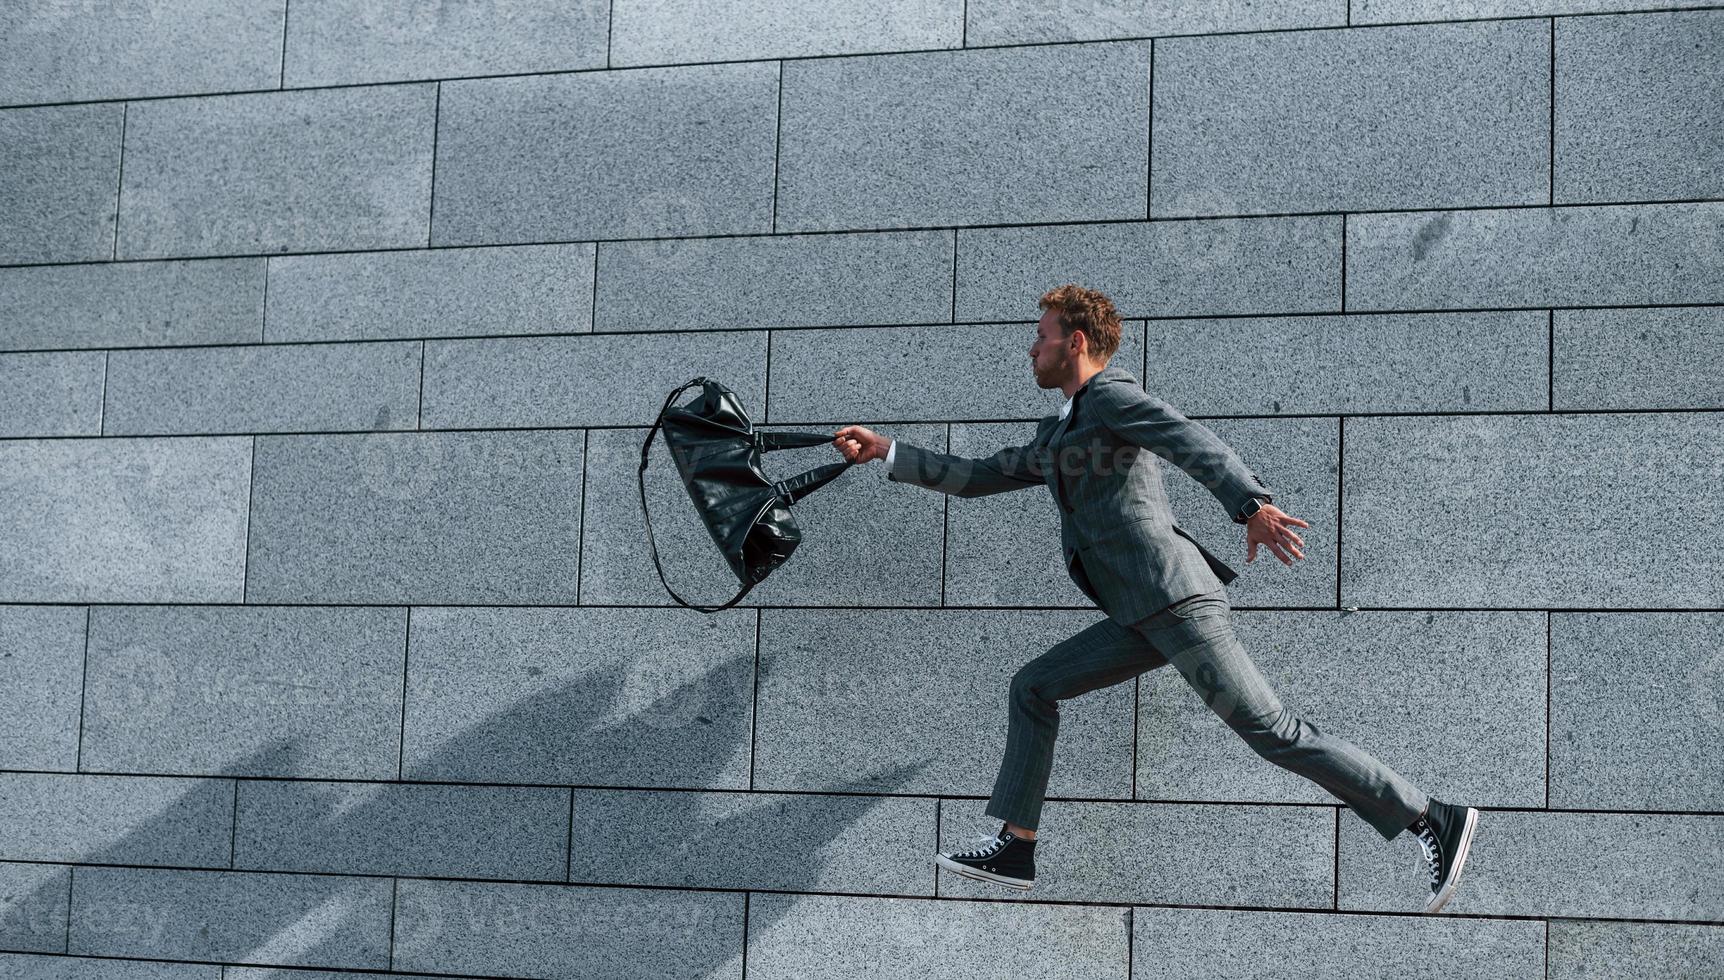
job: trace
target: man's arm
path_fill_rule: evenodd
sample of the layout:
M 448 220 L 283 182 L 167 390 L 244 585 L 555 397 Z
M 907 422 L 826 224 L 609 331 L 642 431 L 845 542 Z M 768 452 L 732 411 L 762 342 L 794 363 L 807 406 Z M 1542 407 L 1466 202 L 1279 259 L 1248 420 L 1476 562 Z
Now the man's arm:
M 1045 484 L 1036 451 L 1029 445 L 1005 448 L 986 458 L 973 458 L 941 453 L 907 444 L 900 449 L 899 440 L 893 439 L 885 458 L 887 479 L 897 482 L 908 482 L 956 496 L 974 497 Z
M 1233 522 L 1246 523 L 1239 513 L 1252 496 L 1271 502 L 1272 492 L 1213 431 L 1135 385 L 1112 383 L 1084 393 L 1088 405 L 1108 428 L 1124 439 L 1173 463 L 1206 488 L 1222 503 Z

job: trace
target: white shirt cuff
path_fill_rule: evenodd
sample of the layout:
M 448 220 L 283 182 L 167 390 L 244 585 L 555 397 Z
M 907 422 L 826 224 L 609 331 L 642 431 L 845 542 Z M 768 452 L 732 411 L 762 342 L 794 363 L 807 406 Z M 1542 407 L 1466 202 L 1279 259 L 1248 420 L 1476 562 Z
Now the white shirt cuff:
M 885 468 L 885 473 L 889 476 L 895 456 L 896 444 L 896 439 L 893 439 L 884 460 Z

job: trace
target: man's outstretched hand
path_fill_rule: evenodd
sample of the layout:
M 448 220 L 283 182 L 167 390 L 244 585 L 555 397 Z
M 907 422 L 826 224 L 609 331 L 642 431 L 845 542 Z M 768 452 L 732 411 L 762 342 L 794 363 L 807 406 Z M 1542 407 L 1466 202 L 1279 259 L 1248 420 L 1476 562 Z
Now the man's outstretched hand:
M 881 436 L 862 426 L 853 425 L 840 428 L 835 434 L 834 443 L 845 458 L 852 463 L 864 463 L 871 460 L 885 458 L 892 441 L 889 437 Z
M 1307 522 L 1287 514 L 1270 503 L 1263 503 L 1247 522 L 1248 563 L 1254 561 L 1259 544 L 1266 546 L 1287 565 L 1292 565 L 1288 552 L 1303 561 L 1302 540 L 1292 527 L 1310 527 Z

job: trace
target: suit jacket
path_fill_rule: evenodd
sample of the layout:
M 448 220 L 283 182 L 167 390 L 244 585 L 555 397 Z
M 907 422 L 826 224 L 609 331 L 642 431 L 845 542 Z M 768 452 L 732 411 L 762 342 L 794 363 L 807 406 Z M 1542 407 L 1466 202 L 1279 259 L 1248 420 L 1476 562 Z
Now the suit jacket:
M 1210 490 L 1236 523 L 1245 523 L 1239 512 L 1251 497 L 1272 500 L 1271 491 L 1214 432 L 1146 392 L 1131 373 L 1110 363 L 1074 392 L 1068 414 L 1043 417 L 1031 442 L 979 458 L 951 455 L 896 441 L 887 479 L 911 483 L 957 496 L 971 497 L 1046 485 L 1059 509 L 1062 547 L 1069 576 L 1110 617 L 1128 626 L 1186 597 L 1216 590 L 1238 575 L 1174 523 L 1156 458 L 1167 459 Z

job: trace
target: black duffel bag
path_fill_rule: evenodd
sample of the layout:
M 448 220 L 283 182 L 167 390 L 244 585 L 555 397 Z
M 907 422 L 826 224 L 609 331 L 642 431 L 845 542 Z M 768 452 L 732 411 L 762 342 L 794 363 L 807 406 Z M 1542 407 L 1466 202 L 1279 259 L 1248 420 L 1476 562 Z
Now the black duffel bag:
M 662 583 L 678 604 L 703 612 L 716 612 L 731 607 L 793 554 L 803 535 L 789 506 L 821 487 L 853 465 L 849 460 L 825 464 L 783 481 L 772 481 L 761 471 L 760 454 L 775 449 L 812 447 L 834 442 L 831 434 L 756 431 L 735 392 L 716 380 L 699 376 L 671 391 L 643 445 L 639 473 L 640 499 L 652 556 Z M 653 538 L 644 482 L 653 436 L 660 428 L 684 485 L 709 532 L 741 584 L 740 592 L 720 607 L 689 604 L 666 581 Z M 671 406 L 679 395 L 698 384 L 705 389 L 700 397 L 682 406 Z

